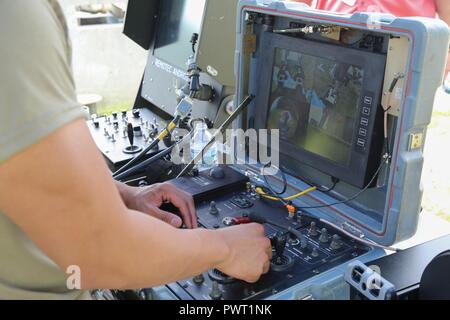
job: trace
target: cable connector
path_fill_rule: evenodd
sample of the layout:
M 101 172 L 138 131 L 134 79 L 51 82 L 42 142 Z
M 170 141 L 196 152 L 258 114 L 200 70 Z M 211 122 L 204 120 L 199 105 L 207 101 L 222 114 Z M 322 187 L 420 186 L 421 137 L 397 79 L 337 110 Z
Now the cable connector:
M 179 103 L 176 108 L 175 114 L 175 118 L 178 117 L 180 117 L 180 119 L 183 119 L 189 116 L 190 113 L 192 112 L 193 104 L 191 99 L 187 97 L 184 97 Z
M 289 218 L 292 219 L 294 219 L 297 212 L 297 208 L 291 203 L 293 202 L 290 202 L 285 206 L 289 214 Z

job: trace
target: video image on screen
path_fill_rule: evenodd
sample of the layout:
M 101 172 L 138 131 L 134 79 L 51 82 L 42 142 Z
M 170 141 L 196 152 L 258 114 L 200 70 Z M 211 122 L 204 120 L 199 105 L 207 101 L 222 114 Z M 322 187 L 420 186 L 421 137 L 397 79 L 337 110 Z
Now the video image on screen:
M 349 164 L 355 127 L 355 119 L 358 114 L 358 108 L 364 76 L 364 70 L 357 66 L 330 60 L 283 49 L 277 47 L 275 54 L 270 99 L 270 108 L 267 125 L 269 129 L 280 129 L 280 140 L 287 142 L 297 148 L 303 149 L 337 163 L 344 165 Z

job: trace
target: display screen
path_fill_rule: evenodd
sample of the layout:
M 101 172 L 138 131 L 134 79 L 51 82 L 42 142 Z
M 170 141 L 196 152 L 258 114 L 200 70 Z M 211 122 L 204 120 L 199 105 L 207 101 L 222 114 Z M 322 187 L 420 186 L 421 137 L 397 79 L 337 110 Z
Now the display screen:
M 298 149 L 303 149 L 337 163 L 346 166 L 350 161 L 356 121 L 364 76 L 364 70 L 360 67 L 353 65 L 330 60 L 283 49 L 277 48 L 275 53 L 270 98 L 270 105 L 267 128 L 280 130 L 280 139 Z
M 156 38 L 154 50 L 154 56 L 172 65 L 181 69 L 186 69 L 186 63 L 188 59 L 192 54 L 192 48 L 190 41 L 193 33 L 200 33 L 202 23 L 206 0 L 165 0 L 161 2 L 161 8 L 159 20 L 158 32 Z

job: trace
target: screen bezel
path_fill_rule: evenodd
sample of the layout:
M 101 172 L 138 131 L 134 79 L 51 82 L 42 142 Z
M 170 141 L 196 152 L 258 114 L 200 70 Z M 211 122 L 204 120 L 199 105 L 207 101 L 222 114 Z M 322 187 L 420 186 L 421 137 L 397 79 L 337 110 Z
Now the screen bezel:
M 168 61 L 166 58 L 159 55 L 155 52 L 160 48 L 156 48 L 156 47 L 158 40 L 158 36 L 160 32 L 161 28 L 161 15 L 162 7 L 165 5 L 161 3 L 159 7 L 158 19 L 157 20 L 156 24 L 154 40 L 153 41 L 151 53 L 153 57 L 164 62 L 177 69 L 181 70 L 185 70 L 187 68 L 186 64 L 181 66 L 177 65 L 172 61 Z M 202 33 L 204 22 L 205 15 L 207 11 L 207 8 L 209 0 L 203 0 L 205 1 L 201 18 L 201 21 L 198 33 L 199 35 L 199 42 Z M 188 60 L 189 56 L 186 56 L 186 63 Z M 186 41 L 186 45 L 189 45 L 187 39 Z M 163 0 L 166 1 L 176 1 L 174 0 Z M 196 57 L 197 55 L 197 51 L 194 55 Z M 197 46 L 199 45 L 198 43 Z
M 369 121 L 366 152 L 358 152 L 355 147 L 359 122 L 355 126 L 348 165 L 344 165 L 330 160 L 305 149 L 296 148 L 291 144 L 280 140 L 280 160 L 286 159 L 287 167 L 293 167 L 295 162 L 300 162 L 338 179 L 360 188 L 365 187 L 371 174 L 377 166 L 369 165 L 369 157 L 373 157 L 372 146 L 372 141 L 380 100 L 384 75 L 386 57 L 384 55 L 316 41 L 293 38 L 288 36 L 265 32 L 260 39 L 260 61 L 257 71 L 257 78 L 259 82 L 254 119 L 255 129 L 266 129 L 269 114 L 272 83 L 272 78 L 276 49 L 284 49 L 334 61 L 355 65 L 364 69 L 364 77 L 356 121 L 359 121 L 359 115 L 361 111 L 364 92 L 370 92 L 375 93 L 374 106 L 375 106 Z M 370 160 L 379 162 L 379 158 Z

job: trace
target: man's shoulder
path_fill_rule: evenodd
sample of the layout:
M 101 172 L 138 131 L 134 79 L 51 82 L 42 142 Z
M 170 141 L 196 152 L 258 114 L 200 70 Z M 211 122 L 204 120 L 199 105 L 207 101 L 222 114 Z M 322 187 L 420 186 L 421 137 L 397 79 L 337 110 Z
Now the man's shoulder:
M 63 24 L 61 22 L 64 16 L 59 17 L 53 6 L 48 0 L 15 0 L 13 1 L 0 1 L 0 33 L 3 37 L 9 35 L 11 39 L 15 39 L 14 43 L 20 44 L 20 37 L 25 38 L 31 42 L 55 40 L 59 41 L 65 37 Z
M 47 136 L 59 128 L 71 121 L 82 116 L 80 107 L 76 99 L 75 87 L 70 66 L 70 53 L 67 39 L 61 24 L 50 3 L 46 0 L 21 0 L 7 1 L 0 1 L 0 37 L 3 41 L 0 50 L 0 106 L 0 162 L 12 157 L 17 152 L 26 148 Z

